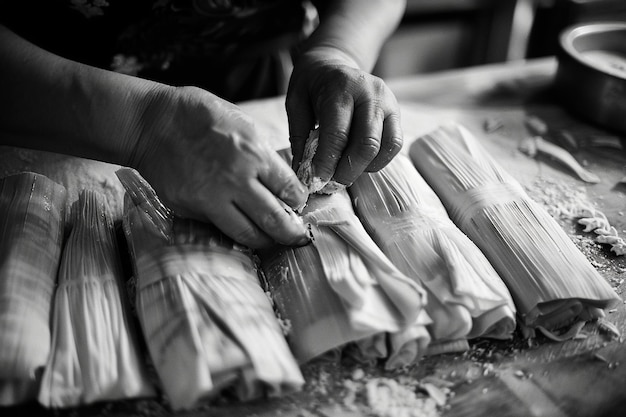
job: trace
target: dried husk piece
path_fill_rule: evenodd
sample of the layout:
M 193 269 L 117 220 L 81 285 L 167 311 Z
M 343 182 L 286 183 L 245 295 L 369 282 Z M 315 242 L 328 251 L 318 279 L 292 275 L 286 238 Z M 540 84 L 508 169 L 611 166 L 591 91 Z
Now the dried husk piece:
M 52 350 L 42 378 L 38 401 L 46 407 L 68 407 L 100 401 L 153 396 L 155 392 L 148 378 L 125 292 L 124 275 L 111 214 L 102 196 L 93 190 L 82 190 L 71 208 L 72 228 L 63 249 L 54 301 L 52 324 Z
M 603 310 L 617 304 L 621 299 L 577 248 L 558 224 L 544 209 L 529 198 L 519 182 L 504 170 L 482 147 L 474 136 L 463 126 L 451 123 L 416 139 L 410 147 L 410 156 L 416 167 L 441 199 L 453 220 L 480 248 L 505 282 L 514 299 L 521 324 L 529 330 L 528 335 L 532 335 L 535 328 L 541 327 L 551 332 L 580 321 L 587 321 L 604 315 Z
M 416 170 L 406 156 L 399 155 L 382 170 L 361 175 L 349 189 L 357 213 L 369 234 L 388 257 L 404 274 L 420 283 L 427 290 L 428 302 L 425 308 L 432 320 L 429 328 L 433 341 L 438 343 L 468 338 L 487 337 L 502 339 L 510 338 L 515 328 L 515 308 L 511 296 L 504 283 L 480 250 L 468 237 L 455 226 L 438 197 Z
M 269 288 L 281 318 L 291 321 L 289 339 L 292 350 L 299 362 L 305 362 L 329 350 L 372 337 L 380 333 L 399 331 L 415 324 L 424 313 L 422 307 L 425 301 L 424 289 L 399 272 L 368 236 L 353 210 L 348 196 L 344 189 L 331 195 L 311 195 L 303 213 L 303 219 L 310 227 L 313 244 L 296 248 L 278 246 L 260 253 L 262 265 Z
M 259 284 L 256 267 L 249 250 L 234 243 L 215 228 L 207 224 L 175 217 L 162 205 L 148 184 L 134 171 L 123 169 L 117 172 L 128 193 L 125 203 L 124 228 L 128 239 L 137 278 L 137 311 L 152 359 L 167 397 L 173 409 L 187 409 L 228 389 L 233 391 L 241 400 L 249 400 L 263 395 L 276 396 L 299 389 L 304 382 L 298 366 L 290 352 L 269 300 Z
M 65 220 L 66 191 L 64 187 L 39 174 L 24 172 L 0 179 L 0 405 L 10 405 L 36 398 L 39 382 L 39 372 L 45 365 L 49 357 L 51 340 L 50 325 L 51 306 L 62 248 Z

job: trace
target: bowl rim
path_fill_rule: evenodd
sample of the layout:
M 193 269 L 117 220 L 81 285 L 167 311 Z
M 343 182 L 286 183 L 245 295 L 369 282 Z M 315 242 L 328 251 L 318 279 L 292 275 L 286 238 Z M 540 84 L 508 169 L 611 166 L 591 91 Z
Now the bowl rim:
M 574 40 L 584 35 L 620 31 L 624 31 L 624 38 L 626 44 L 626 22 L 622 21 L 602 21 L 600 22 L 595 22 L 572 25 L 562 30 L 559 39 L 560 45 L 567 55 L 586 67 L 621 79 L 626 80 L 626 72 L 605 66 L 601 67 L 592 64 L 589 60 L 584 58 L 579 50 L 574 47 Z

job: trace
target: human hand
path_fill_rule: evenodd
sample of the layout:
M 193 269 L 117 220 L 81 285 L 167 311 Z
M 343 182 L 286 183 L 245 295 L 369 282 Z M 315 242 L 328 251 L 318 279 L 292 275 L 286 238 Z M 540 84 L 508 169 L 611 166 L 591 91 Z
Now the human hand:
M 376 171 L 382 168 L 401 150 L 403 141 L 398 105 L 393 94 L 381 79 L 358 69 L 358 65 L 348 56 L 333 48 L 315 48 L 304 53 L 297 62 L 292 75 L 288 91 L 286 104 L 293 157 L 293 166 L 296 170 L 301 161 L 307 137 L 317 122 L 319 126 L 319 143 L 313 161 L 313 175 L 325 181 L 331 180 L 350 186 L 363 171 Z
M 264 141 L 251 118 L 238 107 L 201 89 L 192 87 L 168 88 L 156 92 L 142 118 L 141 132 L 130 162 L 154 188 L 164 203 L 178 215 L 211 222 L 236 241 L 253 248 L 263 247 L 275 242 L 290 245 L 305 244 L 308 240 L 305 227 L 301 220 L 288 206 L 295 209 L 305 204 L 308 194 L 286 162 Z

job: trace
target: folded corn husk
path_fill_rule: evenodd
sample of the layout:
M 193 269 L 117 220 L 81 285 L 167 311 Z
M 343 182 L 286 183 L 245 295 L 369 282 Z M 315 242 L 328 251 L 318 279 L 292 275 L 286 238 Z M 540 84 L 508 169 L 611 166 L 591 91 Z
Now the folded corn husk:
M 512 298 L 504 283 L 482 253 L 471 240 L 454 225 L 438 197 L 416 170 L 406 156 L 399 155 L 379 172 L 362 174 L 349 189 L 357 213 L 369 234 L 388 257 L 403 273 L 419 282 L 427 290 L 428 300 L 426 310 L 433 321 L 429 328 L 434 342 L 439 343 L 467 338 L 486 337 L 501 339 L 510 338 L 515 328 L 515 310 Z M 406 339 L 406 335 L 396 335 L 392 338 Z M 400 344 L 400 340 L 393 340 L 394 345 Z
M 45 365 L 50 352 L 50 314 L 56 276 L 61 254 L 64 228 L 64 212 L 66 201 L 66 191 L 64 187 L 39 174 L 31 173 L 21 173 L 0 179 L 0 404 L 9 405 L 22 402 L 36 397 L 39 382 L 37 374 Z
M 143 361 L 138 348 L 135 330 L 132 324 L 123 281 L 123 272 L 112 218 L 102 196 L 91 190 L 81 190 L 77 201 L 72 204 L 72 228 L 64 247 L 58 277 L 58 285 L 55 294 L 52 327 L 52 350 L 43 375 L 38 399 L 43 406 L 66 407 L 106 400 L 141 397 L 154 395 L 154 390 L 147 377 Z
M 310 225 L 313 244 L 299 248 L 279 247 L 261 253 L 262 265 L 269 288 L 281 317 L 290 321 L 290 333 L 288 338 L 291 348 L 299 362 L 305 362 L 323 353 L 382 333 L 399 331 L 412 326 L 423 326 L 430 321 L 422 308 L 426 296 L 420 286 L 400 273 L 373 242 L 354 213 L 346 190 L 330 195 L 311 195 L 303 213 L 303 220 Z
M 276 396 L 299 389 L 304 382 L 298 366 L 290 352 L 269 300 L 259 284 L 256 267 L 248 250 L 235 244 L 212 226 L 175 217 L 161 204 L 149 185 L 132 170 L 122 169 L 117 174 L 127 190 L 125 205 L 124 224 L 137 278 L 137 311 L 151 356 L 165 392 L 174 409 L 190 408 L 204 399 L 210 398 L 227 388 L 232 388 L 240 399 L 247 400 L 263 395 Z
M 552 332 L 565 326 L 603 316 L 603 309 L 616 305 L 620 298 L 577 248 L 558 224 L 545 210 L 529 198 L 520 184 L 499 165 L 481 146 L 468 130 L 458 125 L 448 125 L 417 139 L 411 146 L 410 155 L 415 165 L 441 199 L 454 221 L 481 249 L 504 280 L 513 297 L 521 323 L 532 336 L 534 327 Z

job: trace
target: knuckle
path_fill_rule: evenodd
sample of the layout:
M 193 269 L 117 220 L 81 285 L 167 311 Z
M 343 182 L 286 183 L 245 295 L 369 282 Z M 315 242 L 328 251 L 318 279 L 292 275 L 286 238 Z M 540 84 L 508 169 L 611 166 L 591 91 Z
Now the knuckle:
M 330 141 L 329 145 L 345 145 L 348 141 L 349 135 L 349 131 L 343 129 L 333 130 L 334 131 L 325 132 L 327 137 Z
M 379 139 L 371 136 L 367 136 L 360 139 L 360 143 L 356 150 L 357 154 L 364 160 L 369 161 L 371 160 L 379 153 L 381 145 Z
M 380 78 L 375 76 L 372 76 L 371 81 L 372 89 L 374 93 L 378 96 L 382 97 L 382 96 L 386 95 L 387 89 L 386 83 Z
M 385 150 L 388 154 L 393 155 L 397 155 L 395 154 L 399 153 L 402 148 L 404 143 L 404 139 L 401 136 L 395 135 L 391 137 L 390 137 L 387 143 L 386 142 Z

